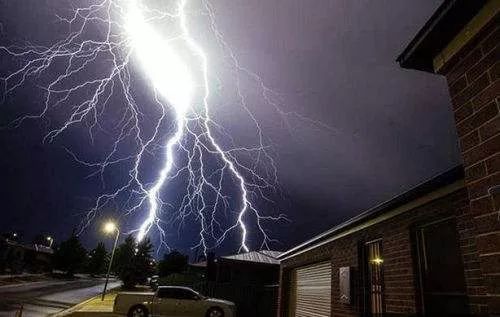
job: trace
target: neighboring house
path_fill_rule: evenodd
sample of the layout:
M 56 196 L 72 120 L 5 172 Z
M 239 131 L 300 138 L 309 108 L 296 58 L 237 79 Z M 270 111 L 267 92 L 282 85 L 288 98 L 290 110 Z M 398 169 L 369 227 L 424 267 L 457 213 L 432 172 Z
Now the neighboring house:
M 215 282 L 220 283 L 235 283 L 266 286 L 264 285 L 277 285 L 279 281 L 279 260 L 276 258 L 282 253 L 277 251 L 270 251 L 265 250 L 261 251 L 255 251 L 239 254 L 220 257 L 214 261 L 215 269 Z
M 263 250 L 219 257 L 212 262 L 208 260 L 208 272 L 213 272 L 208 276 L 213 278 L 213 281 L 208 283 L 215 286 L 218 291 L 217 295 L 230 300 L 236 303 L 238 308 L 238 316 L 243 317 L 275 317 L 277 310 L 278 289 L 279 277 L 280 263 L 277 258 L 282 252 Z
M 201 273 L 206 277 L 209 282 L 213 282 L 221 284 L 226 283 L 233 283 L 243 285 L 268 286 L 278 285 L 279 279 L 280 263 L 277 257 L 282 253 L 278 251 L 262 250 L 260 251 L 254 251 L 232 255 L 223 256 L 216 258 L 213 254 L 209 254 L 207 260 L 195 263 L 189 264 L 188 271 L 190 274 Z
M 0 240 L 0 274 L 3 273 L 17 274 L 26 271 L 37 273 L 50 271 L 52 267 L 51 264 L 53 249 L 42 245 L 32 244 L 34 245 L 25 245 L 7 238 L 2 237 Z
M 52 270 L 52 258 L 54 252 L 52 248 L 42 245 L 38 244 L 34 244 L 25 246 L 25 260 L 24 260 L 27 270 L 34 273 L 49 272 Z
M 278 257 L 281 261 L 279 303 L 279 316 L 314 316 L 402 314 L 418 314 L 434 316 L 475 314 L 500 315 L 500 177 L 500 118 L 499 113 L 500 79 L 500 33 L 499 24 L 500 0 L 446 0 L 407 47 L 398 59 L 402 67 L 445 75 L 448 81 L 464 164 L 437 176 L 407 192 L 321 234 L 285 252 Z
M 226 299 L 236 303 L 239 317 L 275 317 L 277 309 L 277 301 L 280 263 L 277 258 L 282 252 L 262 250 L 214 258 L 213 254 L 209 254 L 207 260 L 205 261 L 189 265 L 188 271 L 193 272 L 199 272 L 204 267 L 206 280 L 190 285 L 204 294 L 209 296 Z
M 0 274 L 7 273 L 14 274 L 18 274 L 23 272 L 25 264 L 24 262 L 25 254 L 26 250 L 23 245 L 17 242 L 4 237 L 0 237 Z

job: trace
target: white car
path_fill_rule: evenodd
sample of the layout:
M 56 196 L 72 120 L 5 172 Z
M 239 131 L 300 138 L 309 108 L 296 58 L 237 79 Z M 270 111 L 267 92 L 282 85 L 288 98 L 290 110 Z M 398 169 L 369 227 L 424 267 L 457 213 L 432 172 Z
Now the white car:
M 235 317 L 235 312 L 236 308 L 234 303 L 228 301 L 212 298 L 208 298 L 195 291 L 190 288 L 174 286 L 161 286 L 154 292 L 120 292 L 115 299 L 113 313 L 133 317 L 159 316 L 164 317 Z

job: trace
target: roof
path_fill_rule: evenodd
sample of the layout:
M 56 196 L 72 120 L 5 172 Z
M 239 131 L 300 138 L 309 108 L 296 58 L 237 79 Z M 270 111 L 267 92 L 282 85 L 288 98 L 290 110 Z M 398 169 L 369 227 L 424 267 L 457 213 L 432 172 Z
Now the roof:
M 199 261 L 201 262 L 191 263 L 190 262 L 189 266 L 196 267 L 207 267 L 207 261 Z
M 4 241 L 7 245 L 33 251 L 41 253 L 53 254 L 54 250 L 51 248 L 43 245 L 35 244 L 23 244 L 19 242 L 5 238 L 0 238 L 0 240 Z
M 280 264 L 278 257 L 280 256 L 281 252 L 278 251 L 262 250 L 260 251 L 253 251 L 249 252 L 226 256 L 222 256 L 221 259 L 230 260 L 243 261 L 248 262 L 268 264 Z
M 464 172 L 463 167 L 459 165 L 436 176 L 420 184 L 408 191 L 365 211 L 354 217 L 298 245 L 279 255 L 277 259 L 282 259 L 289 256 L 320 243 L 337 234 L 347 230 L 355 226 L 403 205 L 445 186 L 450 185 L 464 178 Z
M 488 0 L 445 0 L 439 7 L 413 39 L 399 56 L 397 60 L 403 68 L 415 69 L 430 72 L 434 72 L 433 63 L 433 58 L 446 47 L 446 46 L 480 10 Z

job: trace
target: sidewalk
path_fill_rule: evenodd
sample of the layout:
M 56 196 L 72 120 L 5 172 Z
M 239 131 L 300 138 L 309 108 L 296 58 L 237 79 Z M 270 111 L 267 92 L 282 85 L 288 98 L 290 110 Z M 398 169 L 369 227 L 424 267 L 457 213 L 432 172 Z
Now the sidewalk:
M 113 314 L 113 308 L 114 302 L 116 295 L 117 291 L 112 291 L 106 294 L 104 301 L 101 300 L 101 296 L 96 296 L 59 313 L 52 315 L 54 317 L 60 317 L 64 316 L 67 317 L 72 316 L 70 317 L 76 316 L 80 317 L 85 316 L 120 316 Z
M 101 295 L 95 296 L 89 299 L 58 313 L 51 315 L 53 317 L 82 317 L 91 316 L 95 317 L 100 316 L 106 316 L 115 317 L 123 315 L 114 314 L 113 311 L 114 302 L 118 292 L 120 292 L 119 286 L 112 286 L 113 284 L 110 285 L 113 287 L 105 295 L 104 301 L 101 300 Z M 147 291 L 148 287 L 145 286 L 141 288 L 139 285 L 138 289 L 142 288 Z

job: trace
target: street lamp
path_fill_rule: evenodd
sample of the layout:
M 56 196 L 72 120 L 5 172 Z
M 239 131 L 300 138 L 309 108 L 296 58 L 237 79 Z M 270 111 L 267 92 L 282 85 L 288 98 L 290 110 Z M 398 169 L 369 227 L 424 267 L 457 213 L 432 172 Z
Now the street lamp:
M 46 239 L 49 243 L 49 248 L 51 248 L 53 243 L 53 238 L 51 236 L 47 236 Z
M 112 264 L 117 243 L 120 232 L 118 227 L 115 222 L 109 221 L 105 223 L 103 229 L 106 234 L 113 234 L 111 233 L 116 232 L 116 234 L 114 244 L 111 255 L 110 261 L 108 267 L 105 283 L 101 298 L 102 302 L 104 299 L 108 283 Z

